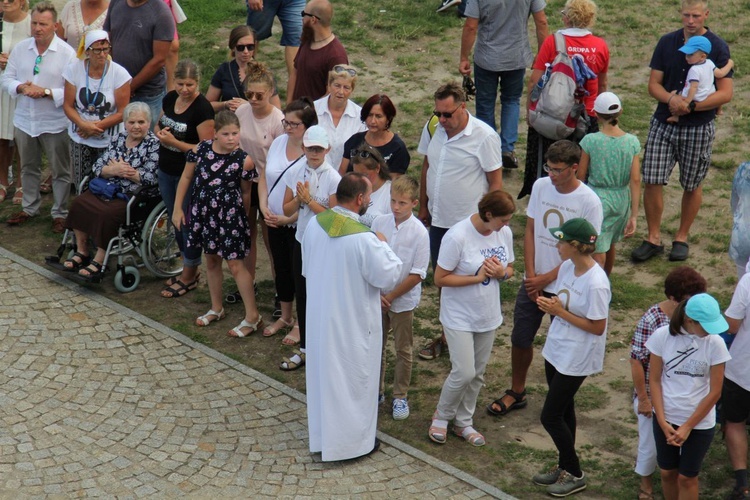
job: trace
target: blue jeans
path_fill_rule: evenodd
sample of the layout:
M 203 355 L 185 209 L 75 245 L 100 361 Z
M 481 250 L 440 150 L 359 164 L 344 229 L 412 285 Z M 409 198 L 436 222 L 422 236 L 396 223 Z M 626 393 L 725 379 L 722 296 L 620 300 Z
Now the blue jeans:
M 499 84 L 500 92 L 501 112 L 500 137 L 503 152 L 512 152 L 518 137 L 518 126 L 520 114 L 520 100 L 522 95 L 525 72 L 524 68 L 507 71 L 492 71 L 486 70 L 474 63 L 474 68 L 476 91 L 476 117 L 497 130 L 495 118 L 495 105 Z
M 151 96 L 134 96 L 131 98 L 131 102 L 142 102 L 148 105 L 151 111 L 151 123 L 150 130 L 153 132 L 155 126 L 158 122 L 162 109 L 162 102 L 167 92 L 163 91 L 159 94 Z
M 181 176 L 172 176 L 160 170 L 158 172 L 158 179 L 159 189 L 171 221 L 176 196 L 177 186 L 180 180 Z M 201 249 L 198 247 L 189 247 L 186 245 L 187 235 L 187 228 L 184 224 L 181 229 L 175 227 L 175 238 L 182 255 L 184 266 L 191 267 L 198 267 L 201 263 Z M 187 214 L 190 203 L 190 189 L 186 195 L 183 205 L 183 211 Z

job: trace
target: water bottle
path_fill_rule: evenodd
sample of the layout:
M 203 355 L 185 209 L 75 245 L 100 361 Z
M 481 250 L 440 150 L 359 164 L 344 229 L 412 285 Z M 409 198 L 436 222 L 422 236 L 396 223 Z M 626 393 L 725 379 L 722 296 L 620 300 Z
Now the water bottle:
M 549 79 L 551 71 L 551 63 L 545 63 L 545 71 L 538 81 L 534 88 L 532 89 L 530 98 L 534 102 L 538 100 L 540 96 L 542 90 L 546 84 Z

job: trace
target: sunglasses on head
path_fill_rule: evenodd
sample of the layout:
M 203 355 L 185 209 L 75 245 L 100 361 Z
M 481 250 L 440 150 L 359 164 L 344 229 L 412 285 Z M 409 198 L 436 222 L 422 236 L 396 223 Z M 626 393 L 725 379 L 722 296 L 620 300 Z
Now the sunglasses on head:
M 312 17 L 317 19 L 318 21 L 321 18 L 316 15 L 308 13 L 307 12 L 303 10 L 302 12 L 301 10 L 301 17 Z
M 353 68 L 349 68 L 343 65 L 335 65 L 332 70 L 336 73 L 348 73 L 351 77 L 355 77 L 357 75 L 357 71 Z
M 373 154 L 371 152 L 366 150 L 352 149 L 350 152 L 350 156 L 353 158 L 357 156 L 364 159 L 370 158 Z
M 238 52 L 243 52 L 247 51 L 252 52 L 255 50 L 255 44 L 237 44 L 234 49 Z

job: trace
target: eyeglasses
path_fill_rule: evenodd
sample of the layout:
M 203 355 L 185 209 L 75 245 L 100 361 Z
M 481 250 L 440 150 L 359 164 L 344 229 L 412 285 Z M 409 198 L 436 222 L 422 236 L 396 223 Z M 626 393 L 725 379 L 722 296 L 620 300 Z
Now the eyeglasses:
M 350 156 L 353 158 L 357 156 L 364 159 L 370 158 L 373 154 L 371 152 L 366 150 L 352 149 L 350 152 Z
M 317 19 L 318 20 L 322 20 L 317 15 L 311 14 L 303 10 L 302 12 L 301 10 L 301 17 L 313 17 Z
M 338 73 L 342 73 L 346 72 L 347 73 L 352 77 L 356 77 L 357 73 L 355 69 L 346 67 L 347 66 L 341 65 L 335 65 L 333 68 L 333 72 Z
M 561 169 L 551 168 L 547 163 L 543 163 L 543 170 L 549 174 L 551 175 L 555 175 L 556 176 L 561 174 L 567 170 L 572 167 L 572 165 L 568 165 L 567 167 Z
M 35 76 L 39 74 L 40 70 L 39 65 L 41 64 L 42 60 L 42 55 L 38 55 L 36 58 L 35 63 L 33 70 L 33 75 Z
M 256 100 L 260 101 L 264 99 L 264 97 L 267 92 L 256 92 L 248 91 L 247 90 L 246 95 L 249 100 Z M 282 125 L 284 121 L 285 120 L 282 120 Z
M 256 45 L 254 44 L 237 44 L 234 49 L 238 52 L 243 52 L 247 51 L 252 52 L 255 50 Z
M 104 54 L 108 54 L 111 50 L 111 46 L 109 47 L 93 48 L 87 49 L 90 50 L 93 54 L 98 55 L 104 53 Z
M 457 110 L 461 107 L 463 103 L 461 103 L 451 112 L 440 112 L 436 110 L 433 111 L 433 115 L 438 118 L 444 117 L 442 118 L 450 119 Z
M 287 119 L 282 119 L 281 122 L 283 127 L 288 127 L 294 129 L 295 129 L 301 125 L 302 125 L 302 122 L 294 122 L 286 120 Z
M 305 150 L 308 152 L 318 154 L 323 153 L 326 149 L 320 146 L 311 146 L 309 147 L 305 146 Z
M 2 0 L 1 3 L 13 4 L 16 1 L 14 0 Z

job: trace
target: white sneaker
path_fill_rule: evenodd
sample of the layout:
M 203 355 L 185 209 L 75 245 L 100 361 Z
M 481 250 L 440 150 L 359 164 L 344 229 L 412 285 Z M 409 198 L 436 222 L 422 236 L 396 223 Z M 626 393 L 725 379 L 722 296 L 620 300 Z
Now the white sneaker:
M 440 6 L 436 11 L 438 13 L 442 12 L 448 9 L 461 3 L 461 0 L 442 0 L 442 2 Z
M 394 399 L 392 405 L 393 411 L 392 415 L 394 420 L 403 420 L 409 417 L 410 413 L 408 402 L 406 398 L 398 398 Z

